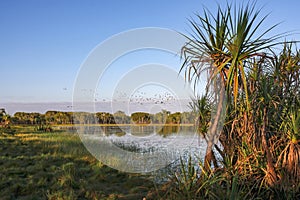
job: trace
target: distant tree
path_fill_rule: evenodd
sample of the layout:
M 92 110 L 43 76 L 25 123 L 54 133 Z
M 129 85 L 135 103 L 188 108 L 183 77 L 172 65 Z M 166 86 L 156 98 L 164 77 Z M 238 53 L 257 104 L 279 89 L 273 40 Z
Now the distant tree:
M 8 127 L 11 121 L 11 116 L 7 114 L 4 108 L 0 109 L 0 122 L 1 126 L 6 127 Z
M 176 124 L 180 124 L 181 122 L 181 114 L 180 112 L 176 112 L 176 113 L 169 114 L 167 119 L 167 123 Z
M 56 123 L 57 124 L 70 124 L 72 120 L 72 116 L 67 112 L 58 112 L 54 115 L 54 119 Z
M 151 123 L 151 118 L 149 113 L 141 112 L 134 112 L 136 113 L 132 113 L 131 116 L 131 120 L 133 123 L 140 124 L 147 124 Z
M 73 113 L 71 112 L 54 111 L 53 111 L 47 111 L 44 116 L 47 123 L 50 124 L 72 124 L 73 122 Z
M 2 122 L 3 116 L 6 115 L 5 109 L 3 108 L 1 108 L 0 111 L 0 122 Z
M 181 123 L 184 124 L 195 124 L 196 116 L 197 115 L 193 112 L 185 112 L 181 113 Z
M 47 111 L 45 114 L 45 118 L 46 122 L 50 124 L 54 124 L 55 122 L 55 116 L 57 113 L 57 111 Z
M 32 119 L 30 113 L 22 112 L 17 112 L 14 114 L 14 118 L 17 124 L 31 124 L 32 121 L 32 124 L 34 119 Z
M 74 115 L 73 119 L 75 124 L 94 124 L 98 123 L 98 119 L 97 114 L 93 113 L 83 112 L 75 112 Z
M 163 115 L 161 112 L 159 112 L 153 115 L 153 123 L 162 124 L 164 123 L 163 118 L 164 120 Z
M 114 117 L 111 113 L 103 112 L 97 112 L 96 114 L 98 121 L 98 123 L 103 124 L 114 124 L 115 122 Z
M 167 118 L 168 120 L 168 116 L 169 116 L 171 112 L 167 110 L 163 109 L 162 108 L 162 112 L 161 110 L 163 117 L 163 123 L 168 123 Z
M 130 122 L 130 117 L 125 114 L 126 113 L 122 111 L 118 111 L 113 114 L 113 115 L 115 123 L 120 124 L 129 124 Z
M 33 112 L 35 113 L 28 113 L 29 118 L 30 122 L 32 125 L 36 124 L 40 124 L 41 123 L 42 115 L 39 113 Z

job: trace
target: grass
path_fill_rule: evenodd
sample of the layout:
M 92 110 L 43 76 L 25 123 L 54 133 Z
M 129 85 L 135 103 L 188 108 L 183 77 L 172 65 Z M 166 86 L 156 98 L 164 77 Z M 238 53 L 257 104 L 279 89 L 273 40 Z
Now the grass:
M 77 135 L 61 131 L 55 131 L 50 133 L 46 133 L 34 131 L 34 127 L 15 127 L 15 134 L 0 133 L 0 183 L 1 199 L 142 199 L 154 187 L 152 182 L 149 177 L 140 175 L 121 173 L 104 165 L 98 161 L 85 149 Z
M 181 160 L 179 168 L 173 168 L 162 170 L 161 178 L 155 176 L 124 173 L 118 171 L 104 165 L 93 157 L 86 149 L 77 135 L 71 132 L 56 129 L 52 132 L 44 132 L 34 131 L 35 127 L 31 126 L 20 127 L 15 126 L 10 131 L 0 131 L 0 199 L 63 199 L 93 199 L 114 200 L 112 199 L 128 200 L 143 199 L 145 196 L 147 200 L 155 199 L 179 199 L 289 199 L 299 199 L 299 191 L 282 190 L 282 188 L 269 188 L 260 184 L 262 180 L 253 180 L 251 173 L 246 176 L 238 173 L 240 169 L 248 167 L 237 168 L 231 167 L 229 163 L 224 163 L 224 169 L 219 169 L 210 173 L 202 172 L 200 177 L 198 169 L 191 161 L 191 156 L 188 161 Z M 200 170 L 204 164 L 199 163 Z

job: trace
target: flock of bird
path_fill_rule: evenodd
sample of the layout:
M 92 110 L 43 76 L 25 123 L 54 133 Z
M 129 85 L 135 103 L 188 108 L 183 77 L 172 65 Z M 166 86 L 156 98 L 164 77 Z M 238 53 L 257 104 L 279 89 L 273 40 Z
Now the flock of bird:
M 160 92 L 150 95 L 143 91 L 138 90 L 131 95 L 130 96 L 123 92 L 119 92 L 117 91 L 118 94 L 116 99 L 114 99 L 115 101 L 127 99 L 131 103 L 136 103 L 142 105 L 147 103 L 162 104 L 169 104 L 176 99 L 170 92 Z
M 147 94 L 147 92 L 139 90 L 138 90 L 133 93 L 134 94 L 128 95 L 127 93 L 120 91 L 116 91 L 114 96 L 112 100 L 108 98 L 104 98 L 99 96 L 99 93 L 94 93 L 95 98 L 94 101 L 97 102 L 107 102 L 111 101 L 116 102 L 122 102 L 124 103 L 129 102 L 131 103 L 143 105 L 148 103 L 157 104 L 169 104 L 173 103 L 176 99 L 174 95 L 171 93 L 167 91 L 159 91 L 154 94 Z M 84 93 L 90 93 L 94 92 L 94 91 L 86 89 L 82 89 L 83 94 Z

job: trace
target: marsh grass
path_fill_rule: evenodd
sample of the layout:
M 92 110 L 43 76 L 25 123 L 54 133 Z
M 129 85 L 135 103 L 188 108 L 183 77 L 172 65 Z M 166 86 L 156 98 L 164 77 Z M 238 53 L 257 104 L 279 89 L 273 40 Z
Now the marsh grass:
M 91 156 L 82 144 L 77 135 L 60 131 L 56 131 L 49 133 L 34 131 L 34 127 L 13 127 L 17 131 L 13 134 L 0 134 L 0 183 L 1 199 L 142 199 L 153 186 L 153 184 L 147 176 L 140 176 L 132 174 L 127 174 L 119 172 L 104 165 Z

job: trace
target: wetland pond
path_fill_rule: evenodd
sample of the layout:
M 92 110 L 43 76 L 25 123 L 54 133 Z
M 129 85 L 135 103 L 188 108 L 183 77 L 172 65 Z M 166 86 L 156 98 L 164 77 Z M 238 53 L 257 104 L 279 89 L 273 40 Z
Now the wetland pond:
M 75 126 L 83 143 L 92 155 L 105 164 L 111 167 L 122 171 L 136 173 L 147 173 L 170 166 L 174 167 L 180 163 L 180 158 L 187 161 L 190 156 L 194 163 L 204 159 L 206 144 L 205 140 L 196 132 L 194 126 L 181 126 L 167 125 L 163 126 L 157 125 L 139 125 L 103 126 L 81 125 L 79 126 Z

